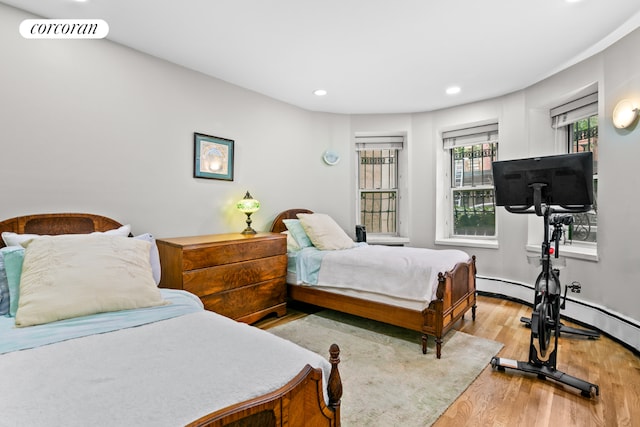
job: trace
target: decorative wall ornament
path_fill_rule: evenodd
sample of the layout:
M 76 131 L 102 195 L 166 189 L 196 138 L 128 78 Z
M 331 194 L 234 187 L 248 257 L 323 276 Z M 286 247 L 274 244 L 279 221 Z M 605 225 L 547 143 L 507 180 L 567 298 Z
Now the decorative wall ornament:
M 194 133 L 194 177 L 203 178 L 233 181 L 234 163 L 234 141 L 232 140 L 198 133 Z
M 332 166 L 337 164 L 340 160 L 340 156 L 336 151 L 329 149 L 323 153 L 323 159 L 325 163 Z

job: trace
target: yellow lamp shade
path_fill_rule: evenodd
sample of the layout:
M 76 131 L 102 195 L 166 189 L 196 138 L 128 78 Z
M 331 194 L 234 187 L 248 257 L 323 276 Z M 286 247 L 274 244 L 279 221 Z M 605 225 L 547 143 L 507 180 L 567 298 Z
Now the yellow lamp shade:
M 247 190 L 245 197 L 239 201 L 236 205 L 237 209 L 244 213 L 253 213 L 259 210 L 260 206 L 260 202 L 252 197 Z

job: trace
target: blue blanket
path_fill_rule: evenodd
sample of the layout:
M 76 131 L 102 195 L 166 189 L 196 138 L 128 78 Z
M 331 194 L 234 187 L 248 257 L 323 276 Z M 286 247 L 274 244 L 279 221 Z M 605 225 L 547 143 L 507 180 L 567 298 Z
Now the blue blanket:
M 298 280 L 302 281 L 304 283 L 314 285 L 318 284 L 318 276 L 323 259 L 328 253 L 341 252 L 343 251 L 323 251 L 313 247 L 306 247 L 298 251 L 288 253 L 288 270 L 295 273 Z M 360 247 L 367 246 L 366 242 L 360 242 L 354 247 Z
M 97 314 L 58 321 L 46 324 L 20 328 L 15 327 L 15 318 L 0 316 L 0 354 L 32 348 L 80 337 L 132 327 L 167 319 L 203 310 L 202 302 L 194 295 L 186 291 L 167 289 L 160 289 L 164 299 L 171 302 L 167 305 Z

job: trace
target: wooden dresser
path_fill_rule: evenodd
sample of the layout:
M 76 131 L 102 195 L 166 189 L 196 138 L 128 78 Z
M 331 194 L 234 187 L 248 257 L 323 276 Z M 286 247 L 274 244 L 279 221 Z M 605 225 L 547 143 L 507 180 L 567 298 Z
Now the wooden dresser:
M 160 239 L 156 240 L 160 256 L 162 272 L 160 287 L 183 289 L 195 294 L 203 301 L 205 308 L 242 322 L 252 323 L 273 312 L 278 316 L 286 314 L 286 270 L 287 266 L 286 243 L 286 236 L 278 233 L 260 233 L 253 235 L 235 233 Z

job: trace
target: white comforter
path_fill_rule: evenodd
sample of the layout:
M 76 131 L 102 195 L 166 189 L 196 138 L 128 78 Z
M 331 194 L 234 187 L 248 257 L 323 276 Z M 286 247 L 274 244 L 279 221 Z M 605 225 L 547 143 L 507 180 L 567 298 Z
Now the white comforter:
M 279 388 L 299 373 L 306 364 L 321 368 L 326 382 L 331 366 L 323 357 L 259 329 L 239 323 L 213 313 L 204 311 L 140 326 L 66 341 L 31 349 L 0 355 L 0 426 L 169 426 L 183 425 L 211 412 Z
M 330 251 L 323 257 L 318 276 L 317 285 L 330 288 L 338 288 L 375 293 L 405 300 L 428 303 L 436 298 L 438 273 L 449 271 L 459 262 L 468 262 L 469 254 L 459 250 L 434 250 L 422 248 L 380 246 L 376 245 L 366 245 L 346 250 Z

